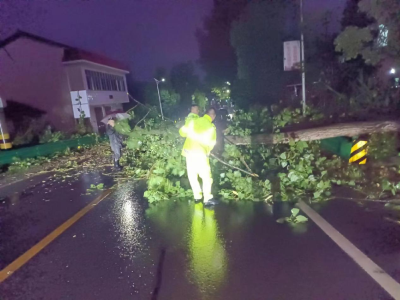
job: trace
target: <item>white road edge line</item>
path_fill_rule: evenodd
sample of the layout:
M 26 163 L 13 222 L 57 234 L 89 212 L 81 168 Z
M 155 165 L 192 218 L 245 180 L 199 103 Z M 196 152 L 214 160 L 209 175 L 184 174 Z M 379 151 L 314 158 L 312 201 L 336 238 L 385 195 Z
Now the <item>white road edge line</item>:
M 396 300 L 400 300 L 400 284 L 395 280 L 354 245 L 315 211 L 303 201 L 299 201 L 297 205 L 310 219 L 319 226 L 322 231 L 323 231 L 346 253 L 369 275 L 389 294 Z

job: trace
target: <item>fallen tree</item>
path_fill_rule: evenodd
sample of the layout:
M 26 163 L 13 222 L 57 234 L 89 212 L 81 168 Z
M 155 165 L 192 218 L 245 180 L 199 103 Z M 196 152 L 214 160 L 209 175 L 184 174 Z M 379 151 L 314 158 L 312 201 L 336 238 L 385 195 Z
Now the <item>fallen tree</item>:
M 211 159 L 215 191 L 223 200 L 246 200 L 271 202 L 276 201 L 296 201 L 300 199 L 316 202 L 332 199 L 333 187 L 338 186 L 346 187 L 362 193 L 366 200 L 392 200 L 393 196 L 400 195 L 399 166 L 387 167 L 379 164 L 377 168 L 364 168 L 359 165 L 351 164 L 337 156 L 327 158 L 321 150 L 320 143 L 312 141 L 340 136 L 353 136 L 371 133 L 369 155 L 374 158 L 373 153 L 388 157 L 389 149 L 394 149 L 396 142 L 395 134 L 389 134 L 400 130 L 400 121 L 346 123 L 300 130 L 293 126 L 303 126 L 307 123 L 324 119 L 316 114 L 302 115 L 299 109 L 294 110 L 287 108 L 271 117 L 267 110 L 238 111 L 227 128 L 232 136 L 228 137 L 234 143 L 225 143 L 222 153 Z M 186 174 L 186 166 L 181 154 L 184 139 L 178 136 L 179 125 L 170 121 L 164 122 L 157 118 L 142 121 L 138 126 L 130 127 L 128 120 L 120 120 L 115 126 L 117 131 L 127 136 L 123 160 L 125 178 L 147 179 L 147 189 L 144 195 L 150 203 L 182 198 L 186 199 L 193 196 Z M 274 128 L 276 134 L 258 134 L 266 128 Z M 263 144 L 275 144 L 265 148 Z M 252 143 L 260 145 L 252 148 Z
M 360 122 L 344 123 L 296 131 L 292 131 L 283 133 L 269 134 L 257 134 L 249 136 L 226 136 L 227 140 L 233 144 L 237 145 L 260 144 L 273 144 L 288 143 L 291 141 L 311 141 L 343 136 L 352 137 L 367 134 L 400 131 L 400 122 L 394 121 L 380 121 L 376 122 Z

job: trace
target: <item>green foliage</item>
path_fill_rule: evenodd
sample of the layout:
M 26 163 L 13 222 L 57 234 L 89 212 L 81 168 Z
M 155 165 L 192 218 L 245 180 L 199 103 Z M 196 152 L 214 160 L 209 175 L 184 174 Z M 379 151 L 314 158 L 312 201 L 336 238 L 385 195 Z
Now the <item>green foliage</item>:
M 397 194 L 396 193 L 400 191 L 400 182 L 396 183 L 389 180 L 385 178 L 384 180 L 383 178 L 380 185 L 382 188 L 381 192 L 379 196 L 380 198 L 384 196 L 387 192 L 392 194 L 393 196 Z
M 78 146 L 76 151 L 69 148 L 64 149 L 66 150 L 60 152 L 56 152 L 50 155 L 46 156 L 40 156 L 29 158 L 21 159 L 14 156 L 13 161 L 9 166 L 7 171 L 11 173 L 24 172 L 32 167 L 45 165 L 45 167 L 48 171 L 50 167 L 52 171 L 64 171 L 68 169 L 78 167 L 78 159 L 82 158 L 82 151 L 80 150 L 88 149 L 92 146 Z M 105 156 L 109 157 L 109 152 L 108 147 L 106 147 L 107 151 L 105 154 L 103 150 L 105 146 L 98 143 L 97 142 L 96 146 L 102 146 L 101 151 L 96 148 L 96 156 L 100 158 Z
M 344 58 L 347 60 L 351 60 L 356 58 L 360 55 L 362 55 L 367 63 L 375 65 L 378 61 L 379 63 L 380 58 L 377 52 L 373 52 L 370 48 L 366 48 L 366 45 L 373 41 L 373 36 L 369 28 L 360 28 L 353 26 L 349 26 L 339 35 L 335 41 L 336 51 L 343 52 Z
M 217 101 L 222 101 L 230 99 L 231 91 L 229 85 L 226 85 L 225 83 L 225 85 L 217 87 L 212 88 L 212 92 L 216 97 L 219 100 Z
M 198 90 L 196 90 L 192 96 L 192 102 L 198 105 L 200 109 L 200 111 L 204 113 L 208 104 L 208 99 L 203 92 L 201 92 Z
M 154 121 L 146 123 L 148 128 L 135 127 L 128 136 L 127 141 L 127 151 L 126 157 L 129 167 L 124 169 L 127 174 L 136 178 L 144 178 L 148 179 L 147 184 L 148 188 L 144 196 L 151 202 L 173 199 L 190 196 L 192 193 L 187 184 L 183 178 L 186 173 L 186 165 L 184 159 L 181 155 L 181 152 L 184 140 L 180 137 L 174 124 L 170 122 L 155 123 Z
M 90 188 L 87 189 L 87 193 L 90 193 L 101 190 L 104 190 L 104 183 L 98 183 L 100 184 L 95 185 L 97 184 L 92 184 L 91 183 Z
M 398 54 L 400 50 L 400 20 L 398 14 L 400 10 L 400 2 L 396 0 L 361 0 L 359 3 L 359 11 L 365 14 L 370 20 L 369 24 L 361 28 L 353 26 L 347 27 L 337 38 L 335 42 L 337 51 L 342 51 L 345 59 L 350 60 L 360 56 L 369 64 L 375 65 L 385 58 L 390 58 L 399 59 Z
M 300 215 L 298 215 L 299 213 L 299 209 L 297 208 L 293 208 L 291 211 L 291 216 L 289 217 L 281 218 L 276 221 L 279 223 L 283 223 L 287 222 L 288 223 L 297 224 L 304 223 L 308 221 L 308 218 L 304 216 Z
M 51 158 L 47 157 L 39 157 L 35 158 L 29 158 L 21 160 L 22 159 L 15 158 L 13 159 L 13 163 L 9 166 L 8 170 L 11 172 L 16 172 L 26 170 L 34 166 L 37 166 L 47 162 L 51 162 Z
M 87 133 L 83 134 L 75 133 L 70 136 L 70 139 L 78 139 L 84 137 L 92 136 L 95 137 L 96 141 L 97 143 L 100 137 L 100 135 L 96 133 Z
M 376 111 L 381 110 L 391 104 L 389 99 L 390 94 L 388 90 L 383 89 L 378 79 L 373 77 L 366 79 L 361 75 L 355 80 L 351 84 L 351 94 L 347 100 L 350 105 L 349 109 L 353 112 L 361 112 L 367 110 Z M 396 98 L 396 102 L 398 101 Z
M 344 186 L 363 192 L 367 192 L 370 197 L 386 197 L 399 192 L 400 184 L 396 181 L 397 169 L 381 169 L 368 173 L 363 166 L 351 164 L 344 160 L 335 156 L 327 157 L 321 153 L 319 142 L 291 141 L 287 144 L 263 145 L 246 145 L 238 146 L 227 143 L 222 154 L 222 159 L 232 166 L 247 170 L 260 176 L 252 177 L 211 158 L 215 193 L 228 200 L 275 201 L 287 201 L 294 202 L 300 199 L 305 199 L 317 202 L 332 198 L 332 186 Z M 144 122 L 129 132 L 127 142 L 126 160 L 128 165 L 124 170 L 130 177 L 147 179 L 147 190 L 144 196 L 153 202 L 192 197 L 192 193 L 187 179 L 185 161 L 181 154 L 184 139 L 178 135 L 178 130 L 172 122 L 160 122 L 151 118 L 148 123 Z M 311 109 L 304 118 L 298 110 L 284 109 L 271 118 L 268 109 L 255 109 L 248 112 L 239 111 L 233 119 L 229 127 L 230 134 L 244 136 L 261 132 L 271 132 L 273 126 L 277 132 L 282 128 L 307 120 L 319 119 L 321 115 Z M 385 147 L 393 144 L 389 139 L 380 137 L 376 143 L 383 143 Z M 289 218 L 292 223 L 302 222 L 303 217 L 295 215 Z
M 114 127 L 117 132 L 123 135 L 129 135 L 132 131 L 130 124 L 129 125 L 130 120 L 128 119 L 122 119 L 124 120 L 119 120 L 115 121 L 115 123 Z
M 267 108 L 263 108 L 259 109 L 253 108 L 247 112 L 243 110 L 238 110 L 235 114 L 235 116 L 228 126 L 227 133 L 231 135 L 243 136 L 247 136 L 255 133 L 266 132 L 271 131 L 272 123 L 271 117 L 269 112 Z
M 368 139 L 369 144 L 368 151 L 368 157 L 369 157 L 375 160 L 382 160 L 388 158 L 393 157 L 397 155 L 397 133 L 378 133 L 380 134 L 375 133 L 370 135 Z
M 263 181 L 255 179 L 249 176 L 243 176 L 241 172 L 237 171 L 227 170 L 226 173 L 220 173 L 220 179 L 219 184 L 221 188 L 219 193 L 222 197 L 226 199 L 245 200 L 250 200 L 257 201 L 266 199 L 270 196 L 271 192 L 271 182 L 267 179 Z
M 244 168 L 243 160 L 247 162 L 253 172 L 261 176 L 260 178 L 243 177 L 239 172 L 233 172 L 222 167 L 220 182 L 221 188 L 221 195 L 229 199 L 267 199 L 272 192 L 275 199 L 280 199 L 284 201 L 293 201 L 300 197 L 310 197 L 316 200 L 320 200 L 330 196 L 331 182 L 327 175 L 326 158 L 322 156 L 318 142 L 308 142 L 300 141 L 287 144 L 281 144 L 270 146 L 242 146 L 226 145 L 223 158 L 236 167 Z M 272 122 L 276 133 L 280 131 L 283 127 L 306 120 L 320 119 L 322 115 L 310 110 L 304 118 L 299 109 L 292 110 L 288 108 L 281 111 L 271 119 L 268 109 L 256 109 L 249 112 L 239 111 L 235 116 L 229 126 L 229 134 L 244 136 L 261 132 L 271 132 Z M 274 173 L 277 177 L 269 177 Z M 276 186 L 272 182 L 277 182 Z M 274 191 L 271 186 L 275 186 Z
M 283 201 L 293 200 L 297 197 L 310 196 L 315 200 L 319 200 L 330 195 L 331 182 L 327 177 L 327 172 L 325 164 L 326 158 L 321 156 L 318 142 L 309 143 L 302 141 L 296 142 L 290 142 L 289 145 L 281 145 L 276 147 L 278 154 L 277 162 L 281 168 L 278 174 L 280 181 L 280 196 Z
M 164 115 L 168 117 L 172 117 L 181 104 L 181 98 L 180 94 L 175 91 L 171 86 L 169 82 L 159 82 L 160 96 Z M 155 83 L 149 83 L 146 87 L 145 93 L 146 101 L 150 106 L 152 106 L 154 111 L 160 113 L 159 98 L 156 85 Z
M 169 106 L 174 106 L 180 103 L 180 95 L 172 91 L 164 90 L 164 89 L 160 91 L 160 95 L 164 105 Z
M 324 118 L 324 115 L 313 108 L 314 107 L 307 107 L 304 117 L 299 107 L 294 109 L 289 107 L 283 109 L 278 113 L 274 114 L 273 121 L 274 131 L 277 133 L 281 131 L 281 129 L 289 125 L 297 124 L 306 122 L 311 121 L 315 121 Z M 274 112 L 277 108 L 273 108 Z
M 78 92 L 78 98 L 76 99 L 75 100 L 79 106 L 78 110 L 80 114 L 79 117 L 78 122 L 76 127 L 76 131 L 77 133 L 82 135 L 87 133 L 88 131 L 88 129 L 85 124 L 85 120 L 86 116 L 84 111 L 82 108 L 82 103 L 81 101 L 82 97 L 81 97 Z
M 40 136 L 41 132 L 45 129 L 46 123 L 46 121 L 42 118 L 37 119 L 27 118 L 23 118 L 21 125 L 13 140 L 13 145 L 16 146 L 25 145 L 29 144 L 33 142 Z
M 53 132 L 52 132 L 50 127 L 47 127 L 43 134 L 39 137 L 39 142 L 42 143 L 47 143 L 56 142 L 62 140 L 64 140 L 66 137 L 65 133 L 59 131 Z
M 160 94 L 162 102 L 164 114 L 165 116 L 172 117 L 175 113 L 181 101 L 181 96 L 177 93 L 172 90 L 166 90 L 164 89 L 160 91 Z

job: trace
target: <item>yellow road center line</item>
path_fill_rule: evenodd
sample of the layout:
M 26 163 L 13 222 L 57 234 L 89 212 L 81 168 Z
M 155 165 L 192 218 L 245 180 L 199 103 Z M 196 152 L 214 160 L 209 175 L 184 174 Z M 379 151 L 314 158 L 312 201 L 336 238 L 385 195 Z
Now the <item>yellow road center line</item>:
M 389 294 L 396 300 L 400 300 L 400 284 L 396 281 L 388 274 L 361 251 L 345 237 L 331 225 L 321 216 L 303 201 L 298 201 L 300 202 L 296 205 L 323 231 L 348 255 L 371 277 Z
M 73 216 L 58 227 L 35 245 L 23 254 L 16 259 L 2 270 L 0 272 L 0 284 L 19 269 L 43 249 L 70 227 L 80 219 L 91 210 L 104 199 L 111 194 L 113 188 L 109 188 Z

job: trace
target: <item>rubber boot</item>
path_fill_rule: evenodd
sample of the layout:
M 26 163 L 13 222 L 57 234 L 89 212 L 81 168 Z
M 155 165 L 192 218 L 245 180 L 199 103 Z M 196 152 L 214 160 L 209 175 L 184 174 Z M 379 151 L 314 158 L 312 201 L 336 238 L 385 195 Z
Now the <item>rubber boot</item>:
M 122 170 L 122 166 L 119 164 L 119 160 L 114 160 L 114 169 L 117 171 L 121 171 Z
M 212 198 L 206 201 L 204 201 L 204 206 L 206 207 L 210 207 L 214 206 L 218 204 L 218 201 L 214 198 Z

